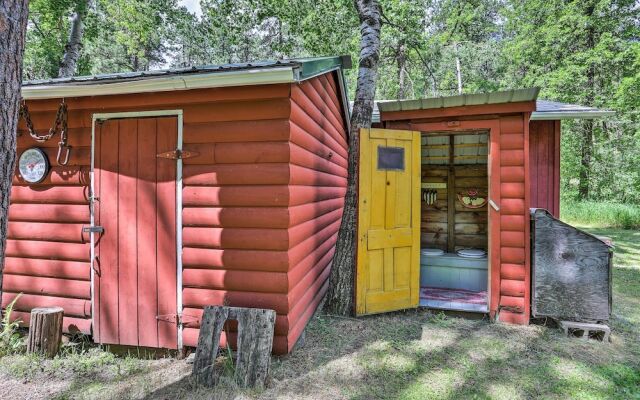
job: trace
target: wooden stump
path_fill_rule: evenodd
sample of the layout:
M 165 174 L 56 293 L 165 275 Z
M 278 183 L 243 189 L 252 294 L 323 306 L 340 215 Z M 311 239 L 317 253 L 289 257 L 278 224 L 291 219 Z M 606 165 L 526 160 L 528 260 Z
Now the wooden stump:
M 53 358 L 58 352 L 60 347 L 62 334 L 63 312 L 63 308 L 59 307 L 50 307 L 46 308 L 35 308 L 31 310 L 29 333 L 28 337 L 27 350 L 28 353 L 37 353 L 49 358 Z
M 219 306 L 207 306 L 203 314 L 192 374 L 197 383 L 211 387 L 217 383 L 218 377 L 214 367 L 215 358 L 218 352 L 220 336 L 225 322 L 229 319 L 238 321 L 237 358 L 234 377 L 237 384 L 243 387 L 264 387 L 270 365 L 276 315 L 275 310 Z

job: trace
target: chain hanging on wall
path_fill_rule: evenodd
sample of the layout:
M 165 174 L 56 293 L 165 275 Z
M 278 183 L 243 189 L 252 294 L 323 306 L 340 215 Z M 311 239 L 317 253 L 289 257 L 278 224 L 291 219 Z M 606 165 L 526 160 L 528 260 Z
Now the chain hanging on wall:
M 68 164 L 70 156 L 71 148 L 68 144 L 68 139 L 67 135 L 68 129 L 68 113 L 66 104 L 63 99 L 57 111 L 54 123 L 52 128 L 50 128 L 47 134 L 40 135 L 35 130 L 28 107 L 25 101 L 22 102 L 19 114 L 25 119 L 26 125 L 30 135 L 35 141 L 42 143 L 50 140 L 60 129 L 60 140 L 58 144 L 58 151 L 56 159 L 58 165 L 64 166 Z

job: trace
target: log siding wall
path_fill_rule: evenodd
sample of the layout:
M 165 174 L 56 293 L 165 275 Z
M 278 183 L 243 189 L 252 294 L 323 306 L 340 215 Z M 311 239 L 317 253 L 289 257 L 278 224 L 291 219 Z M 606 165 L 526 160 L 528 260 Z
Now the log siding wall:
M 530 176 L 531 198 L 531 207 L 536 208 L 542 208 L 548 210 L 554 217 L 559 218 L 560 208 L 560 142 L 561 122 L 558 120 L 538 120 L 530 122 Z
M 55 161 L 58 137 L 40 144 L 30 138 L 21 120 L 17 154 L 32 146 L 44 147 L 53 166 L 45 182 L 29 187 L 16 175 L 11 199 L 9 232 L 2 301 L 3 308 L 21 291 L 15 315 L 28 324 L 29 312 L 33 307 L 60 305 L 65 309 L 64 330 L 91 333 L 90 246 L 88 235 L 81 232 L 90 220 L 88 193 L 91 146 L 92 113 L 163 109 L 182 109 L 184 114 L 183 148 L 199 155 L 183 160 L 183 283 L 184 345 L 195 346 L 203 307 L 207 305 L 223 305 L 272 308 L 277 312 L 273 352 L 283 354 L 292 349 L 325 292 L 346 190 L 347 141 L 345 124 L 335 73 L 329 73 L 298 84 L 250 86 L 88 98 L 66 99 L 69 110 L 69 144 L 73 147 L 69 166 L 60 168 Z M 29 101 L 34 125 L 39 132 L 47 130 L 54 119 L 59 100 Z
M 500 179 L 491 183 L 500 185 L 500 276 L 498 312 L 501 321 L 523 324 L 527 324 L 529 320 L 530 300 L 530 271 L 529 252 L 530 244 L 529 225 L 528 160 L 525 156 L 528 152 L 528 117 L 521 115 L 500 117 Z

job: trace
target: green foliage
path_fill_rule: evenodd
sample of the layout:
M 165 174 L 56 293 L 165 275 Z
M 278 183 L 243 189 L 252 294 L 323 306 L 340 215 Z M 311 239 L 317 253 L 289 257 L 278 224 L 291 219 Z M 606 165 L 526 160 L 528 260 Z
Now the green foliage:
M 638 22 L 640 4 L 634 0 L 380 0 L 384 11 L 377 99 L 430 97 L 456 94 L 458 90 L 457 67 L 459 63 L 463 92 L 470 93 L 522 87 L 541 86 L 541 98 L 615 110 L 616 116 L 604 121 L 564 121 L 562 136 L 562 192 L 569 199 L 640 203 L 640 113 L 640 26 Z M 79 74 L 89 74 L 296 57 L 349 54 L 357 61 L 359 49 L 358 19 L 351 0 L 200 0 L 201 16 L 192 14 L 176 0 L 31 0 L 24 75 L 28 79 L 55 77 L 69 33 L 71 15 L 84 4 L 89 4 Z M 348 90 L 354 94 L 356 72 L 347 70 Z
M 2 317 L 0 333 L 0 357 L 20 352 L 24 346 L 23 336 L 18 332 L 20 321 L 18 320 L 11 321 L 11 315 L 16 302 L 20 298 L 20 294 L 15 297 L 13 301 L 6 306 Z
M 600 228 L 640 229 L 640 206 L 635 205 L 615 203 L 586 201 L 580 202 L 569 200 L 564 200 L 561 205 L 561 216 L 562 220 L 575 225 L 583 225 Z

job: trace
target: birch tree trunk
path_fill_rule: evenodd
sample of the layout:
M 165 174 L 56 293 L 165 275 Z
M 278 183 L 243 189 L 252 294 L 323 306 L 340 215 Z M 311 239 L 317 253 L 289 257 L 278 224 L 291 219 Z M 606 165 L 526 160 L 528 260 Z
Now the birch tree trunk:
M 16 136 L 18 116 L 21 93 L 22 67 L 28 12 L 28 0 L 1 0 L 0 5 L 0 295 L 1 297 L 2 274 L 6 245 L 7 225 L 9 202 L 16 157 Z
M 84 30 L 84 20 L 87 14 L 90 0 L 78 0 L 75 12 L 72 19 L 69 37 L 68 41 L 65 47 L 65 51 L 59 67 L 58 77 L 71 77 L 76 74 L 78 61 L 80 57 L 83 44 Z
M 361 36 L 361 47 L 356 91 L 350 125 L 348 160 L 348 180 L 343 215 L 337 241 L 335 254 L 333 260 L 329 287 L 325 302 L 325 311 L 339 315 L 352 315 L 354 311 L 355 268 L 356 258 L 357 200 L 359 145 L 359 129 L 370 127 L 374 103 L 380 53 L 381 9 L 378 0 L 354 0 L 355 6 L 359 16 Z

